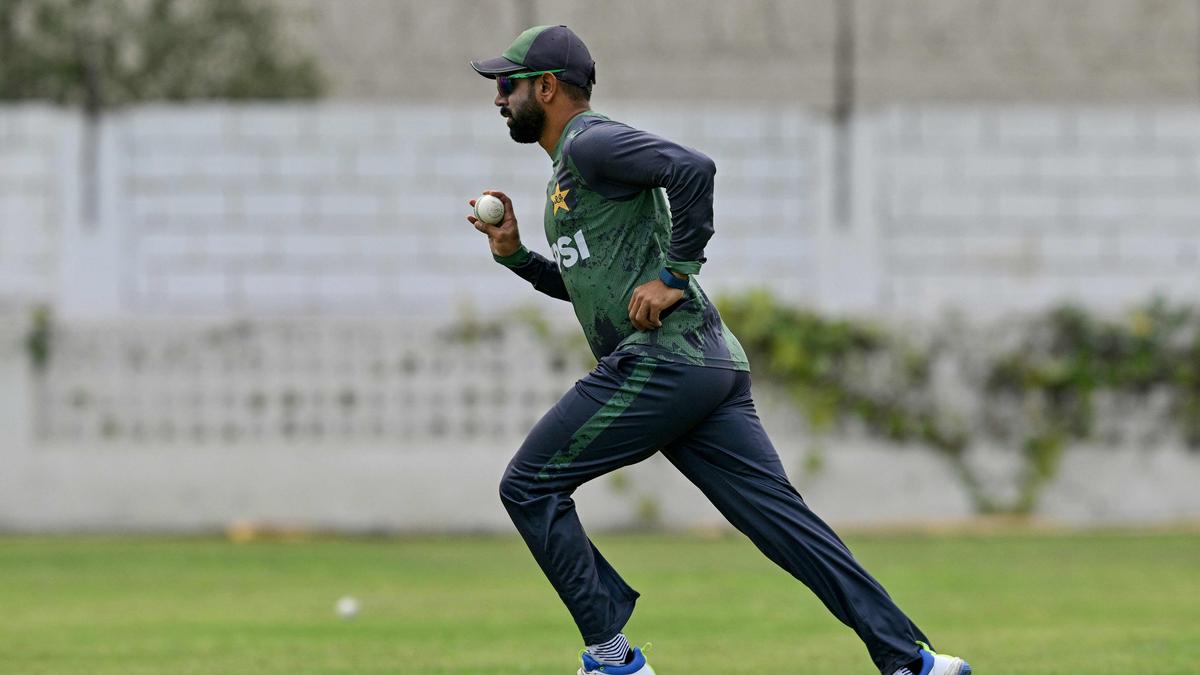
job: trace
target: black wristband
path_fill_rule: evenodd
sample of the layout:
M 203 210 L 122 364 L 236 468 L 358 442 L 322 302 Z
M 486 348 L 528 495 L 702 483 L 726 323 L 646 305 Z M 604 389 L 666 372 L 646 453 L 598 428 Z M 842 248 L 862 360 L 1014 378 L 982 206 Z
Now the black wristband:
M 689 288 L 690 279 L 681 279 L 677 277 L 668 269 L 664 267 L 660 271 L 659 279 L 668 287 L 680 290 L 685 290 Z

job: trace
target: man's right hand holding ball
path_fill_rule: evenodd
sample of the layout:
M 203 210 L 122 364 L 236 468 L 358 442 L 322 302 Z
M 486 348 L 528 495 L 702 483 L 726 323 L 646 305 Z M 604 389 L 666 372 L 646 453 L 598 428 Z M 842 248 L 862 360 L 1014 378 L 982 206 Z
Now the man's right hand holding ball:
M 497 198 L 504 204 L 504 215 L 498 224 L 490 225 L 477 218 L 473 215 L 467 216 L 467 220 L 472 223 L 477 230 L 487 235 L 491 251 L 495 256 L 505 257 L 515 254 L 521 247 L 520 235 L 511 200 L 502 192 L 494 190 L 483 191 L 483 195 L 491 195 Z M 474 208 L 476 200 L 469 200 L 470 207 Z

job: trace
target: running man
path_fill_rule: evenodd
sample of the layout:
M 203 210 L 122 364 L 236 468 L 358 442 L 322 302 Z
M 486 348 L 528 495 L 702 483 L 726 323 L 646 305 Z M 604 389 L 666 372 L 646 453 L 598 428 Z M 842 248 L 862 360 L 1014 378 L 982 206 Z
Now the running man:
M 644 656 L 622 633 L 639 594 L 627 585 L 586 536 L 570 496 L 583 483 L 661 452 L 765 555 L 811 589 L 837 618 L 857 632 L 882 675 L 966 675 L 972 670 L 962 659 L 934 653 L 920 629 L 897 607 L 881 585 L 864 570 L 833 531 L 811 511 L 791 483 L 755 412 L 747 356 L 695 279 L 705 261 L 704 248 L 713 233 L 714 161 L 696 151 L 612 120 L 589 109 L 596 67 L 583 41 L 565 26 L 537 26 L 524 31 L 500 57 L 470 63 L 478 73 L 497 82 L 495 102 L 515 142 L 540 144 L 554 162 L 544 207 L 544 228 L 554 261 L 523 247 L 511 200 L 500 191 L 487 191 L 504 202 L 505 214 L 498 226 L 467 218 L 488 240 L 494 258 L 547 295 L 570 302 L 599 363 L 536 424 L 508 466 L 500 485 L 500 498 L 536 560 L 574 618 L 586 646 L 579 675 L 654 675 Z

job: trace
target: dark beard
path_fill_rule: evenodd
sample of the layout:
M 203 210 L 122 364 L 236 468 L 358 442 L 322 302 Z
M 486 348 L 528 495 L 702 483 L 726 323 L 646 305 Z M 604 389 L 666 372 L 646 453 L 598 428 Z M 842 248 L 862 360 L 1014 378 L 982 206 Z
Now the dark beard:
M 512 122 L 509 126 L 510 136 L 513 140 L 519 143 L 533 143 L 539 141 L 545 126 L 545 112 L 534 100 L 528 99 L 518 107 L 509 109 L 510 117 Z

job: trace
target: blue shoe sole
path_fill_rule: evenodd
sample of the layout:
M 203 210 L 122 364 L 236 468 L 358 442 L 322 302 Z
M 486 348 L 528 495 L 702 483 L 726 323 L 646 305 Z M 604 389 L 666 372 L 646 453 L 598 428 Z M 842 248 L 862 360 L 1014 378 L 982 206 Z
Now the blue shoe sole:
M 960 672 L 960 675 L 971 675 L 973 671 L 971 666 L 968 663 L 964 662 L 963 667 Z

